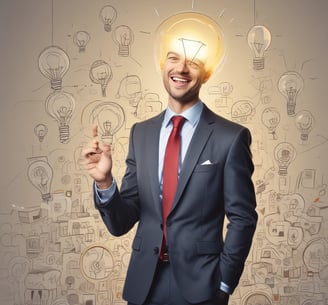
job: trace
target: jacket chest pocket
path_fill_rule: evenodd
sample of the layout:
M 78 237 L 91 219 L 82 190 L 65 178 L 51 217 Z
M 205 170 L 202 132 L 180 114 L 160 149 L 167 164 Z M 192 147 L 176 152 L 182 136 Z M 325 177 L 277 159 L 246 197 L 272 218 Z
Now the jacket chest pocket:
M 214 173 L 218 171 L 219 169 L 219 164 L 213 163 L 209 164 L 199 164 L 195 167 L 194 172 L 195 173 Z

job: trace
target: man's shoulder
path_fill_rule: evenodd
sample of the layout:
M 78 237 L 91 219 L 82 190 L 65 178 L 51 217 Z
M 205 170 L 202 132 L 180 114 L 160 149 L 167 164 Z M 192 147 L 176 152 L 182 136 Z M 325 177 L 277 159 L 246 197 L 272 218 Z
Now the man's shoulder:
M 231 120 L 230 118 L 222 116 L 216 113 L 212 110 L 207 107 L 204 107 L 204 115 L 205 119 L 212 123 L 214 123 L 218 128 L 222 129 L 222 128 L 226 129 L 233 130 L 237 131 L 243 129 L 247 129 L 246 127 L 238 123 Z

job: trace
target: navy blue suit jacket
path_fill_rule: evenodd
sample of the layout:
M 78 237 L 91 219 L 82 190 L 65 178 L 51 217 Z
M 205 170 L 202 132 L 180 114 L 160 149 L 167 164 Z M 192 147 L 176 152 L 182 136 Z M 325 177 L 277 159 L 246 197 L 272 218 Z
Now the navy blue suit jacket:
M 248 255 L 257 221 L 256 204 L 253 184 L 251 178 L 254 169 L 250 150 L 251 136 L 247 128 L 216 115 L 205 106 L 182 165 L 177 192 L 167 222 L 167 231 L 170 260 L 177 284 L 185 298 L 191 303 L 202 302 L 212 297 L 218 289 L 221 280 L 230 286 L 231 294 L 238 283 L 244 267 L 244 263 Z M 158 176 L 158 159 L 159 137 L 164 112 L 153 118 L 136 124 L 131 128 L 126 172 L 119 190 L 117 189 L 112 200 L 100 206 L 95 196 L 96 205 L 109 231 L 116 236 L 124 235 L 138 222 L 136 233 L 132 246 L 132 253 L 122 297 L 135 304 L 143 304 L 151 286 L 158 260 L 163 235 L 162 214 Z M 225 239 L 223 237 L 223 227 L 225 214 L 229 223 Z

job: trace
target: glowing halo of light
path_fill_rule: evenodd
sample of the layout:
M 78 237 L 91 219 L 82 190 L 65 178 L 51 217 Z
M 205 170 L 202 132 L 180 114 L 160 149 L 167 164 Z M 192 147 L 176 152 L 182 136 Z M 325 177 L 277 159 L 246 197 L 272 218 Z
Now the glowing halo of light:
M 225 51 L 225 44 L 222 30 L 216 21 L 209 17 L 203 14 L 192 12 L 185 12 L 173 15 L 163 21 L 157 28 L 155 34 L 155 60 L 157 65 L 162 69 L 166 57 L 168 52 L 172 51 L 185 56 L 191 60 L 197 59 L 201 61 L 205 64 L 205 69 L 211 75 L 220 65 L 224 59 Z

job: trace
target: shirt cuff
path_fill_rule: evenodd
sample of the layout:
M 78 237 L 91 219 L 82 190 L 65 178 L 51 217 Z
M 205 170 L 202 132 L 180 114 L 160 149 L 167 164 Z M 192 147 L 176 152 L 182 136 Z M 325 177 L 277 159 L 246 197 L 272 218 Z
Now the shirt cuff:
M 99 204 L 104 204 L 112 199 L 113 197 L 117 186 L 115 178 L 114 177 L 112 183 L 110 187 L 106 189 L 100 189 L 98 188 L 96 183 L 94 183 L 94 190 L 96 195 L 99 200 Z
M 220 284 L 220 290 L 224 291 L 224 292 L 229 294 L 230 287 L 228 285 L 221 281 Z

